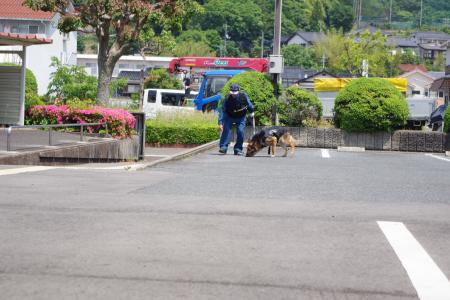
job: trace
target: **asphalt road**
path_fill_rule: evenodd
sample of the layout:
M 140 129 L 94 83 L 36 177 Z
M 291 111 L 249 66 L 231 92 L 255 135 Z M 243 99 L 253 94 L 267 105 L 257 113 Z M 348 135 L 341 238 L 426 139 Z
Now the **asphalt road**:
M 329 151 L 329 158 L 319 149 L 299 149 L 293 158 L 269 158 L 264 153 L 254 158 L 218 155 L 213 151 L 141 171 L 80 169 L 50 169 L 0 176 L 0 299 L 418 299 L 418 293 L 440 271 L 444 278 L 432 299 L 449 299 L 445 285 L 450 277 L 450 159 L 432 157 L 419 153 L 383 153 L 379 152 L 349 153 Z M 405 227 L 435 265 L 434 270 L 427 260 L 417 268 L 409 269 L 408 256 L 418 252 L 404 234 L 395 238 L 401 245 L 394 247 L 378 221 L 394 222 Z M 406 254 L 402 254 L 402 245 L 409 245 Z M 423 273 L 419 279 L 414 279 L 418 271 Z

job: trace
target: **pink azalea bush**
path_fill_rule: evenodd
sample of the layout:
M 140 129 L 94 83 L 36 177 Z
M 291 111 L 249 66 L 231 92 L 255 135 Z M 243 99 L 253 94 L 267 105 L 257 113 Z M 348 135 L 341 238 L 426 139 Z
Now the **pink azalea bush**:
M 71 124 L 76 123 L 80 124 L 89 123 L 107 123 L 108 133 L 117 138 L 124 138 L 128 137 L 132 134 L 135 124 L 135 120 L 134 116 L 124 109 L 116 109 L 94 106 L 87 109 L 75 108 L 65 105 L 58 106 L 56 105 L 37 105 L 30 108 L 27 113 L 27 124 L 32 125 L 63 124 Z M 89 126 L 86 130 L 90 133 L 97 133 L 104 129 L 104 126 Z

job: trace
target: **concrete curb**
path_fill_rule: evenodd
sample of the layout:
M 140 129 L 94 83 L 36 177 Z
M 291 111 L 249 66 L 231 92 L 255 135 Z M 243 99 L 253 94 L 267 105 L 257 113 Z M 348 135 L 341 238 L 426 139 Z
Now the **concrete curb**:
M 201 145 L 197 147 L 186 150 L 180 153 L 175 154 L 158 160 L 146 163 L 136 164 L 128 167 L 125 167 L 126 170 L 133 171 L 141 170 L 157 165 L 167 162 L 172 161 L 178 160 L 195 155 L 196 154 L 206 151 L 218 146 L 219 140 L 215 140 L 206 144 Z
M 365 152 L 365 148 L 363 147 L 348 147 L 338 146 L 337 149 L 338 152 Z

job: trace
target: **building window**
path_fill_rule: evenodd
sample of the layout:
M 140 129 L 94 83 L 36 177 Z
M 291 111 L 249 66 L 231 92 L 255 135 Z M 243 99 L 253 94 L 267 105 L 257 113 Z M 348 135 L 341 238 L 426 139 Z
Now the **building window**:
M 39 26 L 33 25 L 29 25 L 29 31 L 28 29 L 29 34 L 38 34 L 39 32 Z
M 119 64 L 119 69 L 128 69 L 131 67 L 127 64 Z
M 442 98 L 443 96 L 443 91 L 439 91 L 439 96 L 437 97 Z
M 420 95 L 420 90 L 412 90 L 412 95 Z

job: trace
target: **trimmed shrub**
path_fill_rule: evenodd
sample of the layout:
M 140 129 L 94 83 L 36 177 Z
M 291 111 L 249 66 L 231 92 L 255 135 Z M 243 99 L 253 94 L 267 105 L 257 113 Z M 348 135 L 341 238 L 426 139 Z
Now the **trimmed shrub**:
M 300 126 L 311 127 L 308 125 L 316 123 L 321 118 L 323 109 L 322 104 L 315 94 L 303 90 L 298 87 L 293 86 L 286 89 L 284 93 L 278 110 L 280 123 L 285 126 Z
M 399 91 L 389 81 L 379 78 L 362 78 L 352 81 L 340 91 L 336 98 L 334 107 L 335 117 L 334 119 L 336 127 L 349 131 L 362 132 L 391 131 L 406 124 L 409 113 L 407 102 Z
M 239 84 L 241 91 L 247 94 L 255 109 L 255 121 L 257 125 L 265 126 L 271 124 L 272 108 L 277 101 L 274 95 L 274 89 L 270 77 L 261 73 L 253 71 L 249 71 L 240 74 L 230 79 L 221 91 L 222 100 L 228 95 L 230 87 L 233 83 Z M 219 110 L 221 107 L 221 102 L 219 105 Z
M 25 96 L 25 112 L 27 113 L 31 107 L 33 107 L 37 105 L 45 105 L 45 103 L 41 98 L 40 96 L 33 92 L 27 92 Z
M 135 117 L 125 110 L 121 109 L 114 109 L 95 106 L 88 109 L 72 108 L 66 105 L 59 106 L 53 105 L 38 105 L 31 108 L 28 112 L 26 122 L 29 125 L 65 124 L 78 123 L 77 124 L 106 122 L 108 127 L 108 133 L 117 138 L 123 138 L 131 136 L 133 132 L 135 124 Z M 104 130 L 104 126 L 91 126 L 86 129 L 91 133 L 97 133 Z
M 146 143 L 159 144 L 202 144 L 219 139 L 219 134 L 217 122 L 217 116 L 211 113 L 189 112 L 181 112 L 169 113 L 158 113 L 155 119 L 148 120 L 146 123 Z
M 449 133 L 450 133 L 450 105 L 449 105 L 446 110 L 444 116 L 444 132 Z

